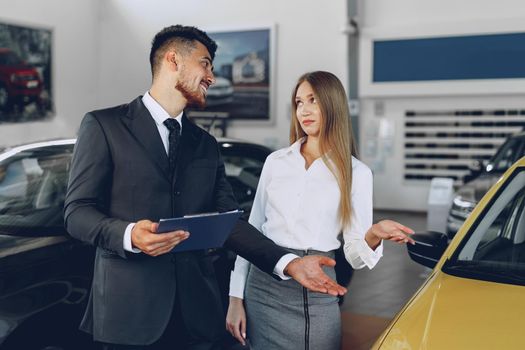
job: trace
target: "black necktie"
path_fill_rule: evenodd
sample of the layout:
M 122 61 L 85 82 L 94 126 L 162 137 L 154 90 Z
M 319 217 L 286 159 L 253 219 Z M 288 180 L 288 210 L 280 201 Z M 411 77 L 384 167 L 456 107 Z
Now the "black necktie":
M 169 161 L 169 166 L 170 176 L 173 177 L 174 173 L 178 145 L 180 138 L 180 131 L 181 127 L 178 121 L 172 118 L 164 120 L 163 124 L 170 130 L 169 137 L 169 147 L 168 151 Z

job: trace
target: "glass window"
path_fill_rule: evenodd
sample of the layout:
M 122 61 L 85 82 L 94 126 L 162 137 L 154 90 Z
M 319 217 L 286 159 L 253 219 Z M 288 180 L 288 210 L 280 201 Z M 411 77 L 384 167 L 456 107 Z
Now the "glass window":
M 19 65 L 23 63 L 19 57 L 13 52 L 9 51 L 5 51 L 7 52 L 0 53 L 0 65 L 4 65 L 8 66 Z
M 487 167 L 487 170 L 492 171 L 503 172 L 507 170 L 521 155 L 520 150 L 522 147 L 522 138 L 511 138 L 507 142 L 503 144 L 490 163 Z
M 63 225 L 63 207 L 67 184 L 69 167 L 72 155 L 73 145 L 53 146 L 39 148 L 18 153 L 0 162 L 0 233 L 10 235 L 37 236 L 61 234 L 65 232 Z
M 227 178 L 232 187 L 235 196 L 240 206 L 245 212 L 244 216 L 248 216 L 252 205 L 264 162 L 270 151 L 266 149 L 256 146 L 251 147 L 247 144 L 229 144 L 229 147 L 222 147 L 221 151 L 225 166 L 225 170 Z
M 462 275 L 467 277 L 483 279 L 506 283 L 519 284 L 525 284 L 525 171 L 521 170 L 514 177 L 508 180 L 508 184 L 497 193 L 492 202 L 480 216 L 479 222 L 475 224 L 458 253 L 444 266 L 444 271 Z

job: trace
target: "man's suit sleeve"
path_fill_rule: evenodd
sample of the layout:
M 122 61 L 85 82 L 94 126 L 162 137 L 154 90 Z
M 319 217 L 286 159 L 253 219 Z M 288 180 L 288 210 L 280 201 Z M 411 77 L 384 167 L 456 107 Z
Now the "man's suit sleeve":
M 66 228 L 70 235 L 80 240 L 115 252 L 122 257 L 126 257 L 123 245 L 123 238 L 126 227 L 129 222 L 109 217 L 107 214 L 109 210 L 109 197 L 111 188 L 113 168 L 110 150 L 105 134 L 99 122 L 94 115 L 88 113 L 81 123 L 72 161 L 67 194 L 65 201 L 64 215 Z
M 281 257 L 288 253 L 286 250 L 278 246 L 271 240 L 258 231 L 258 230 L 244 220 L 239 220 L 232 231 L 231 235 L 225 243 L 225 247 L 233 251 L 255 265 L 260 269 L 265 272 L 273 275 L 274 269 Z M 216 204 L 216 208 L 220 211 L 232 210 L 238 208 L 238 205 L 233 194 L 232 189 L 226 178 L 224 163 L 219 155 L 219 165 L 217 169 L 215 194 Z

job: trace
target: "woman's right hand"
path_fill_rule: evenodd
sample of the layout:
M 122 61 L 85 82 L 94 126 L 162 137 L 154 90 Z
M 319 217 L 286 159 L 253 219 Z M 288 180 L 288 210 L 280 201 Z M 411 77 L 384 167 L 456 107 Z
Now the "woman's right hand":
M 226 318 L 226 329 L 231 333 L 233 337 L 237 339 L 243 346 L 246 345 L 245 338 L 246 340 L 246 315 L 243 302 L 243 299 L 235 297 L 230 297 L 230 300 Z

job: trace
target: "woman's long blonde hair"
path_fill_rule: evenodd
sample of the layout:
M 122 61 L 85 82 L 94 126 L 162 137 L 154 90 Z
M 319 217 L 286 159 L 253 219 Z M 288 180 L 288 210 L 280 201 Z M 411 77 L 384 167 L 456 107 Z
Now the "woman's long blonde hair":
M 320 152 L 325 163 L 336 178 L 339 186 L 341 197 L 339 209 L 341 224 L 345 226 L 350 223 L 352 210 L 351 203 L 352 169 L 352 155 L 356 155 L 356 150 L 350 118 L 347 96 L 341 82 L 334 74 L 323 71 L 317 71 L 304 74 L 299 78 L 292 95 L 292 114 L 290 132 L 290 143 L 292 144 L 306 135 L 297 118 L 296 94 L 299 87 L 305 81 L 309 83 L 313 90 L 322 114 L 319 138 Z

